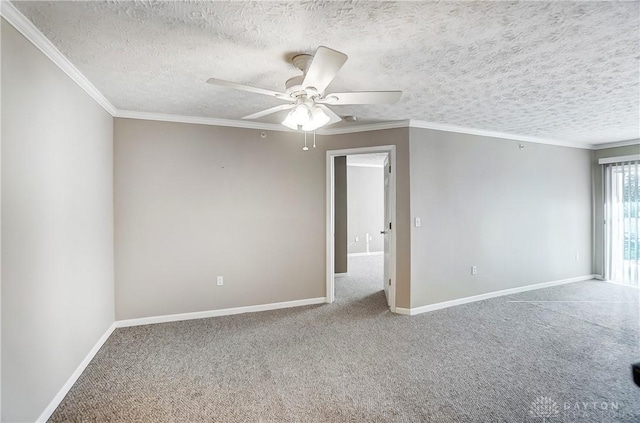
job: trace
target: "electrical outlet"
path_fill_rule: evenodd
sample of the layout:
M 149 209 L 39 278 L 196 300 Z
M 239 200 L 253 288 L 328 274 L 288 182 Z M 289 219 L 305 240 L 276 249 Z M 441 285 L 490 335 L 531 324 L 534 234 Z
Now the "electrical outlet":
M 415 220 L 415 227 L 420 227 L 421 225 L 421 219 L 420 217 L 416 217 Z
M 579 253 L 576 253 L 575 258 L 576 261 L 579 261 L 580 257 L 579 258 Z
M 357 235 L 355 238 L 355 242 L 359 242 L 359 238 Z
M 224 284 L 223 280 L 223 276 L 217 276 L 217 286 L 223 286 Z
M 471 267 L 471 273 L 472 275 L 476 275 L 477 273 L 477 265 L 476 267 L 475 265 Z

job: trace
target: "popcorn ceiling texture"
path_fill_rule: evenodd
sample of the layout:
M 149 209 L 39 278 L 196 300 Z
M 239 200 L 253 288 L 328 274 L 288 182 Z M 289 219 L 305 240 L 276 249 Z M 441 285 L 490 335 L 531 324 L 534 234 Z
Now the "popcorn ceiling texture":
M 346 53 L 350 58 L 327 91 L 403 90 L 402 100 L 394 105 L 333 106 L 338 115 L 358 115 L 358 123 L 382 120 L 411 119 L 569 141 L 595 143 L 640 138 L 640 2 L 441 2 L 313 1 L 287 2 L 167 2 L 147 1 L 33 2 L 13 2 L 118 109 L 233 119 L 279 104 L 277 99 L 208 85 L 204 82 L 211 76 L 283 92 L 285 80 L 300 73 L 286 59 L 299 52 L 313 53 L 320 44 Z M 278 121 L 278 114 L 263 121 Z

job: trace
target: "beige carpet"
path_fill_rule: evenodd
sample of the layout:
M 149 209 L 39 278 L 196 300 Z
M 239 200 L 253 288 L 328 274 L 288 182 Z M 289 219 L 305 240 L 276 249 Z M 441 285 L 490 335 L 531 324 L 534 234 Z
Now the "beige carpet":
M 336 304 L 118 329 L 107 341 L 51 418 L 55 422 L 401 422 L 543 422 L 640 422 L 640 390 L 631 381 L 630 363 L 640 359 L 639 338 L 638 290 L 596 281 L 582 282 L 469 304 L 412 317 L 393 315 L 387 311 L 381 287 L 381 256 L 352 258 L 349 277 L 337 279 Z

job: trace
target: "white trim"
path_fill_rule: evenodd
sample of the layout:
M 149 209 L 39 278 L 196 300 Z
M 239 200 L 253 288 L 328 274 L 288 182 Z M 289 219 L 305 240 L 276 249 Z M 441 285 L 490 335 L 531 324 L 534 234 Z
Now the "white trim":
M 612 148 L 619 147 L 635 145 L 639 145 L 640 147 L 640 139 L 633 139 L 631 140 L 617 141 L 615 142 L 595 144 L 592 147 L 592 149 L 597 150 Z
M 265 311 L 326 303 L 326 300 L 323 296 L 318 298 L 314 298 L 282 302 L 222 309 L 176 314 L 129 319 L 116 321 L 116 328 L 162 323 L 223 316 Z
M 344 272 L 340 273 L 335 273 L 334 275 L 336 278 L 341 277 L 345 277 L 349 274 L 347 272 Z
M 396 312 L 396 287 L 397 283 L 396 272 L 396 235 L 397 231 L 396 212 L 397 203 L 396 194 L 396 176 L 397 172 L 396 159 L 396 145 L 386 145 L 382 146 L 376 146 L 335 150 L 326 150 L 326 207 L 325 211 L 326 219 L 326 303 L 332 303 L 335 298 L 335 269 L 334 256 L 335 218 L 334 214 L 335 194 L 335 175 L 334 156 L 347 156 L 353 154 L 361 154 L 387 152 L 389 156 L 389 163 L 392 170 L 389 183 L 389 199 L 391 212 L 389 217 L 393 228 L 390 232 L 390 252 L 389 275 L 392 281 L 389 291 L 390 299 L 390 312 Z
M 335 164 L 334 157 L 327 150 L 326 155 L 326 179 L 325 183 L 326 201 L 325 218 L 326 216 L 326 228 L 325 226 L 326 236 L 325 240 L 326 246 L 326 292 L 325 297 L 327 303 L 333 303 L 335 296 L 334 286 L 335 278 L 335 212 Z
M 361 164 L 357 163 L 355 164 L 351 164 L 347 163 L 347 167 L 357 167 L 376 168 L 383 168 L 384 166 L 384 164 Z
M 9 23 L 65 73 L 91 97 L 111 115 L 115 116 L 117 110 L 97 88 L 65 57 L 42 32 L 39 31 L 33 23 L 29 20 L 8 0 L 2 0 L 0 9 L 2 17 Z
M 60 404 L 64 398 L 102 346 L 113 332 L 117 326 L 117 322 L 113 323 L 99 339 L 76 369 L 61 388 L 56 395 L 37 419 L 36 422 L 46 422 Z
M 593 145 L 586 143 L 582 143 L 535 137 L 502 132 L 464 127 L 454 125 L 414 120 L 410 120 L 410 128 L 416 128 L 438 130 L 448 132 L 453 132 L 467 134 L 497 138 L 552 145 L 585 149 L 591 149 Z
M 397 314 L 409 315 L 411 316 L 437 310 L 498 297 L 508 295 L 534 290 L 556 286 L 571 283 L 593 279 L 599 275 L 592 274 L 577 277 L 553 281 L 530 285 L 491 292 L 457 299 L 428 305 L 409 309 L 405 308 L 396 308 Z
M 364 132 L 409 127 L 409 120 L 402 120 L 400 121 L 396 121 L 376 123 L 348 126 L 330 127 L 323 127 L 316 132 L 321 135 L 338 135 L 343 134 Z
M 254 129 L 287 132 L 295 132 L 280 124 L 264 123 L 253 121 L 244 121 L 238 120 L 203 117 L 156 113 L 119 110 L 113 117 L 122 118 L 170 122 L 196 124 L 230 127 L 250 129 Z
M 350 126 L 328 127 L 321 128 L 317 131 L 318 135 L 326 136 L 401 128 L 411 128 L 428 129 L 456 133 L 475 135 L 496 138 L 584 149 L 599 149 L 638 144 L 638 140 L 623 141 L 606 144 L 592 144 L 558 140 L 486 130 L 478 129 L 446 124 L 416 120 L 403 120 Z M 278 124 L 250 121 L 179 115 L 158 113 L 117 110 L 113 117 L 135 119 L 199 124 L 254 129 L 288 132 L 297 132 Z M 377 167 L 374 165 L 359 165 L 355 164 L 348 166 Z
M 379 255 L 383 255 L 384 253 L 384 251 L 374 251 L 376 252 L 370 252 L 354 253 L 350 253 L 346 256 L 350 257 L 365 256 Z
M 381 146 L 375 146 L 367 147 L 351 148 L 336 150 L 327 150 L 327 158 L 330 152 L 334 156 L 341 156 L 357 154 L 381 153 L 390 152 L 392 149 L 395 150 L 396 145 L 385 145 Z
M 640 160 L 640 154 L 636 154 L 634 155 L 630 155 L 613 157 L 603 158 L 599 159 L 598 163 L 601 164 L 608 164 L 626 162 L 632 161 L 636 161 Z

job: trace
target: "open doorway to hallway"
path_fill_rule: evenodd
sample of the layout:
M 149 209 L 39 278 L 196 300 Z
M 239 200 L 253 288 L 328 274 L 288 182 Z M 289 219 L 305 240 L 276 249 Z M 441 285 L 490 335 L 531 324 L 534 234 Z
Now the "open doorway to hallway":
M 385 208 L 384 193 L 385 163 L 388 159 L 388 153 L 369 153 L 335 157 L 335 244 L 335 273 L 339 276 L 336 280 L 336 301 L 340 302 L 357 300 L 384 291 L 384 270 Z
M 332 255 L 335 275 L 334 282 L 335 289 L 333 293 L 338 303 L 347 303 L 360 302 L 363 298 L 379 301 L 381 306 L 393 309 L 392 274 L 393 257 L 391 245 L 395 238 L 392 233 L 392 208 L 390 204 L 395 202 L 395 190 L 392 182 L 391 151 L 361 151 L 367 149 L 359 149 L 340 156 L 337 151 L 330 159 L 333 166 L 332 194 L 333 250 Z

